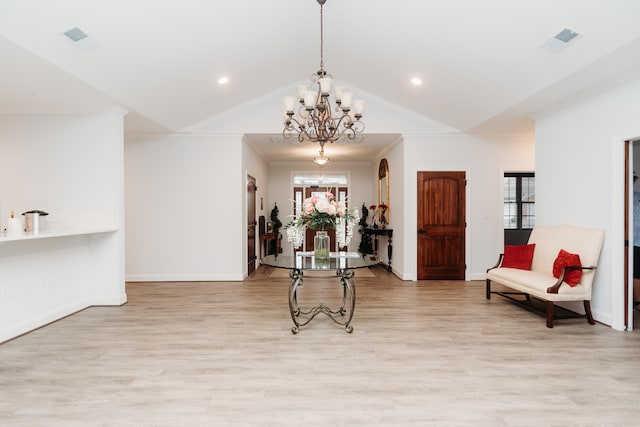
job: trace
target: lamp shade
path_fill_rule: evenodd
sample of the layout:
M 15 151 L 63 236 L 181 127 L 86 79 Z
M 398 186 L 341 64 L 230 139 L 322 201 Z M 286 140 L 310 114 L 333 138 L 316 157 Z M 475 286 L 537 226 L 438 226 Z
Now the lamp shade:
M 353 110 L 355 114 L 362 114 L 364 107 L 364 101 L 362 100 L 354 100 L 352 104 Z
M 309 90 L 307 90 L 304 95 L 304 103 L 307 108 L 307 109 L 316 107 L 315 106 L 316 100 L 316 92 Z
M 298 85 L 297 88 L 298 99 L 302 100 L 304 99 L 304 95 L 309 89 L 309 87 L 305 85 Z
M 351 106 L 352 98 L 353 94 L 350 92 L 344 92 L 342 97 L 341 106 L 343 108 L 350 108 Z
M 292 96 L 287 96 L 283 98 L 283 100 L 286 112 L 287 111 L 292 111 L 294 110 L 295 98 Z
M 329 95 L 330 91 L 331 91 L 332 79 L 328 77 L 323 77 L 318 80 L 318 82 L 320 86 L 320 91 L 322 95 Z

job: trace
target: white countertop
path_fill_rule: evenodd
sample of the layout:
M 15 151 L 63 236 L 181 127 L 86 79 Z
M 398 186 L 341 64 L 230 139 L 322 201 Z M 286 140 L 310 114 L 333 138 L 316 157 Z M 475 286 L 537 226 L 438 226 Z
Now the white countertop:
M 88 227 L 69 229 L 46 231 L 35 235 L 26 233 L 16 236 L 10 236 L 0 235 L 0 245 L 10 242 L 17 241 L 41 239 L 62 237 L 93 234 L 113 232 L 118 231 L 118 227 L 108 226 L 96 226 L 94 227 Z

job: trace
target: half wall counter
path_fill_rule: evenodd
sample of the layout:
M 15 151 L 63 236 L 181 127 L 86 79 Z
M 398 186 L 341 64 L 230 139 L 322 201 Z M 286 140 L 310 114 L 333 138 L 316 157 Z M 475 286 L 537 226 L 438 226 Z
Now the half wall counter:
M 0 343 L 16 337 L 91 306 L 100 305 L 121 305 L 127 302 L 124 278 L 123 232 L 114 226 L 94 226 L 80 228 L 53 230 L 35 234 L 25 234 L 17 236 L 0 236 Z

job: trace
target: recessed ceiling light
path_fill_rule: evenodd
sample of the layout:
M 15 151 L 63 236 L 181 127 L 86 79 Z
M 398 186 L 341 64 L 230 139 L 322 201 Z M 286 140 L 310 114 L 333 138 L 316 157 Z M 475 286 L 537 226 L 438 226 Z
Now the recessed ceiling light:
M 218 79 L 218 84 L 221 85 L 227 85 L 225 84 L 229 83 L 229 78 L 227 76 L 223 76 Z
M 418 86 L 422 85 L 422 81 L 421 79 L 417 77 L 413 77 L 412 79 L 411 77 L 411 83 L 414 85 Z

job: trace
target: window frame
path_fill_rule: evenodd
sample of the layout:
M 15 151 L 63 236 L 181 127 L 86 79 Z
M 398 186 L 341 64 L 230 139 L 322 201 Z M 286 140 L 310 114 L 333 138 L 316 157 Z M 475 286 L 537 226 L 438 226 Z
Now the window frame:
M 515 202 L 507 201 L 505 193 L 502 200 L 503 208 L 503 213 L 505 203 L 515 203 L 516 207 L 516 228 L 505 228 L 504 217 L 502 226 L 505 231 L 524 230 L 532 230 L 533 227 L 523 227 L 523 205 L 531 205 L 535 206 L 535 200 L 532 202 L 522 200 L 522 184 L 523 178 L 535 178 L 535 172 L 505 172 L 503 175 L 503 189 L 504 187 L 504 178 L 516 178 L 516 198 Z M 535 228 L 535 212 L 533 216 L 534 220 L 534 226 Z

